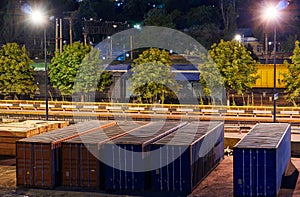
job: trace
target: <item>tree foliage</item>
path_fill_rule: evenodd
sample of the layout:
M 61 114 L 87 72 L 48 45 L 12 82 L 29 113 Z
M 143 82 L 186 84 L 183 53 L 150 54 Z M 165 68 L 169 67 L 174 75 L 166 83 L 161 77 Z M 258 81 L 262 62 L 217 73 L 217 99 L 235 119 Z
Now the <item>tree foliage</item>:
M 151 49 L 143 51 L 143 53 L 139 55 L 139 57 L 138 58 L 134 60 L 134 62 L 132 66 L 135 67 L 136 65 L 151 62 L 160 62 L 166 65 L 167 66 L 171 66 L 171 60 L 168 52 L 164 50 L 161 50 L 157 48 L 151 48 Z
M 163 104 L 166 96 L 174 96 L 174 93 L 180 89 L 180 85 L 176 83 L 174 79 L 174 75 L 171 71 L 171 62 L 170 57 L 168 52 L 156 48 L 152 48 L 148 50 L 146 50 L 141 54 L 140 54 L 138 58 L 134 60 L 132 71 L 133 73 L 130 79 L 131 84 L 130 87 L 134 94 L 138 95 L 140 100 L 145 99 L 152 103 L 161 100 Z
M 14 11 L 14 6 L 15 6 L 13 1 L 8 1 L 7 0 L 6 5 L 2 10 L 4 11 L 1 14 L 3 18 L 1 19 L 3 23 L 1 23 L 1 35 L 4 42 L 9 43 L 13 42 L 24 43 L 25 38 L 26 40 L 25 31 L 26 33 L 25 28 L 26 26 L 20 22 L 21 18 L 20 15 L 14 14 L 15 10 Z
M 171 14 L 167 14 L 164 9 L 160 9 L 154 8 L 156 9 L 151 9 L 144 17 L 144 19 L 143 24 L 147 26 L 162 26 L 171 28 L 175 28 L 175 24 L 173 23 L 173 19 Z
M 60 91 L 63 96 L 72 94 L 73 87 L 77 73 L 84 57 L 85 57 L 90 50 L 90 47 L 89 47 L 77 42 L 76 42 L 71 45 L 67 45 L 64 47 L 64 51 L 62 53 L 58 52 L 54 55 L 56 56 L 52 58 L 49 70 L 50 81 L 53 86 L 54 87 L 60 90 Z
M 80 2 L 79 7 L 79 9 L 77 10 L 77 14 L 80 18 L 89 20 L 91 18 L 97 18 L 97 14 L 95 9 L 94 8 L 91 0 L 87 0 Z
M 50 80 L 53 86 L 54 87 L 60 90 L 60 91 L 63 96 L 70 95 L 76 92 L 81 93 L 83 102 L 84 94 L 96 91 L 97 90 L 102 91 L 106 85 L 110 83 L 110 75 L 105 72 L 102 75 L 103 69 L 100 65 L 101 61 L 99 60 L 100 52 L 96 49 L 91 50 L 90 46 L 84 46 L 82 43 L 76 42 L 71 45 L 66 45 L 61 55 L 60 52 L 57 52 L 51 62 L 49 76 L 50 74 Z M 76 85 L 74 85 L 76 81 Z
M 8 95 L 13 94 L 15 99 L 19 95 L 28 95 L 33 97 L 38 88 L 34 81 L 35 80 L 34 75 L 34 70 L 29 66 L 32 62 L 28 56 L 25 47 L 20 48 L 16 43 L 9 43 L 1 47 L 0 54 L 0 93 L 4 95 Z
M 216 17 L 218 14 L 218 9 L 215 7 L 209 6 L 205 6 L 204 5 L 194 8 L 192 8 L 187 14 L 186 16 L 187 20 L 187 25 L 190 26 L 198 25 L 211 24 L 217 24 L 218 22 L 218 18 Z
M 224 81 L 224 86 L 229 92 L 230 90 L 235 91 L 239 94 L 243 93 L 246 89 L 251 89 L 253 85 L 258 77 L 256 74 L 257 70 L 256 66 L 257 62 L 252 58 L 250 52 L 240 43 L 236 41 L 228 41 L 226 42 L 222 40 L 219 44 L 214 44 L 209 52 L 211 56 L 216 64 L 219 70 L 222 77 L 222 79 L 219 79 Z
M 142 21 L 143 19 L 144 14 L 148 12 L 150 10 L 148 6 L 148 2 L 144 0 L 127 0 L 126 2 L 125 0 L 124 10 L 122 14 L 123 16 L 124 14 L 124 19 L 126 18 L 135 21 Z
M 214 95 L 212 94 L 218 94 L 221 89 L 222 92 L 223 84 L 223 80 L 220 74 L 218 67 L 212 58 L 207 54 L 203 54 L 202 53 L 201 58 L 203 61 L 203 63 L 199 64 L 200 78 L 200 84 L 202 85 L 204 94 L 207 96 L 211 96 L 213 100 L 214 99 Z
M 284 75 L 284 81 L 286 84 L 286 90 L 287 95 L 286 97 L 287 101 L 292 102 L 295 107 L 300 100 L 299 98 L 300 94 L 300 46 L 300 42 L 298 41 L 295 42 L 295 48 L 292 57 L 291 56 L 292 63 L 290 64 L 286 61 L 285 60 L 284 64 L 288 69 L 289 72 L 288 73 Z
M 78 72 L 74 86 L 74 92 L 82 94 L 81 95 L 81 101 L 85 101 L 84 96 L 89 94 L 98 91 L 102 92 L 106 86 L 111 84 L 111 79 L 112 75 L 106 71 L 104 67 L 101 63 L 100 56 L 100 51 L 97 49 L 93 48 L 86 56 L 82 61 L 81 65 Z
M 224 36 L 225 39 L 231 39 L 237 27 L 237 23 L 236 22 L 238 14 L 237 15 L 236 6 L 236 0 L 220 0 L 220 6 L 221 16 L 223 24 Z
M 221 40 L 221 32 L 219 28 L 213 23 L 210 24 L 198 25 L 191 26 L 189 29 L 189 35 L 190 35 L 195 39 L 203 46 L 206 48 L 210 48 L 213 44 Z

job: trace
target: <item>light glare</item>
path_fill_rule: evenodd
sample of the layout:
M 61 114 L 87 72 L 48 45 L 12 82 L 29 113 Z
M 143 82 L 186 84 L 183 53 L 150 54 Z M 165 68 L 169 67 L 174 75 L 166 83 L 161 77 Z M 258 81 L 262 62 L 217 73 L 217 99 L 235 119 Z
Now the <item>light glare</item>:
M 265 12 L 265 18 L 269 20 L 273 20 L 277 18 L 279 14 L 279 12 L 277 8 L 275 7 L 268 7 Z
M 239 42 L 243 41 L 242 40 L 242 36 L 238 34 L 236 35 L 235 35 L 234 39 Z
M 36 24 L 40 24 L 44 23 L 45 18 L 43 14 L 40 10 L 34 10 L 36 11 L 32 11 L 31 16 L 32 21 Z

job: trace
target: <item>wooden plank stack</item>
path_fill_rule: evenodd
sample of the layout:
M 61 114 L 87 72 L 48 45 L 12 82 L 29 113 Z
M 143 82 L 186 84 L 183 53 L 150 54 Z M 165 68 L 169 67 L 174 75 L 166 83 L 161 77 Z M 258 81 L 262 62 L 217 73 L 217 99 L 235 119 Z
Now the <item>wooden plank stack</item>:
M 66 127 L 69 123 L 65 121 L 51 121 L 31 120 L 25 120 L 27 121 L 4 123 L 0 124 L 0 155 L 16 156 L 16 147 L 15 142 L 18 140 L 29 137 L 39 134 L 47 132 L 53 130 Z

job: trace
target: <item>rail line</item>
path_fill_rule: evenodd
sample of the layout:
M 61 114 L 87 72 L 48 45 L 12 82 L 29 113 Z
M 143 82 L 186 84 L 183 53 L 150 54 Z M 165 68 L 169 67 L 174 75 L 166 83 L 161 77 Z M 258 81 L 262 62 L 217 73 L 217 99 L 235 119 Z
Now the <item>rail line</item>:
M 59 120 L 78 121 L 91 119 L 112 120 L 116 119 L 135 120 L 149 120 L 153 119 L 174 120 L 181 120 L 186 121 L 199 120 L 203 121 L 212 120 L 220 120 L 225 122 L 229 130 L 238 128 L 241 130 L 246 129 L 258 122 L 273 122 L 273 107 L 255 106 L 225 106 L 203 105 L 180 105 L 158 104 L 143 104 L 121 103 L 105 103 L 83 102 L 73 102 L 51 101 L 49 103 L 49 120 Z M 10 118 L 15 117 L 25 119 L 45 119 L 45 112 L 46 106 L 44 101 L 28 101 L 2 100 L 0 103 L 0 116 L 3 118 Z M 295 127 L 300 127 L 300 108 L 294 107 L 277 107 L 277 122 L 291 123 Z

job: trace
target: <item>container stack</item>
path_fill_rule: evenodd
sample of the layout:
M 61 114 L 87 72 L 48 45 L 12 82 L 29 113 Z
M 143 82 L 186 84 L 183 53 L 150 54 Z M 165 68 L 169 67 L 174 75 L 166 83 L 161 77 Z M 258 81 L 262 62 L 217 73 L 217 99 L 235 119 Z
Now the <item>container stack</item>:
M 218 122 L 199 122 L 195 123 L 191 123 L 179 129 L 173 133 L 155 142 L 151 146 L 152 152 L 151 159 L 151 163 L 156 170 L 152 171 L 152 189 L 156 191 L 165 191 L 189 193 L 213 170 L 224 157 L 224 127 L 222 123 Z
M 291 128 L 289 124 L 281 123 L 264 123 L 258 124 L 234 147 L 234 196 L 277 196 L 281 185 L 282 176 L 283 176 L 291 157 Z
M 105 144 L 103 149 L 106 163 L 111 165 L 105 165 L 105 189 L 109 191 L 118 191 L 122 190 L 124 191 L 128 190 L 135 191 L 143 191 L 151 188 L 151 171 L 148 169 L 151 169 L 150 150 L 150 144 L 170 134 L 183 126 L 187 123 L 173 122 L 156 122 L 146 127 L 141 128 L 129 134 L 114 140 Z
M 131 122 L 89 121 L 17 141 L 17 186 L 41 188 L 53 188 L 57 186 L 73 189 L 80 189 L 114 191 L 144 191 L 149 190 L 153 191 L 189 193 L 214 169 L 223 158 L 224 154 L 224 125 L 219 122 Z
M 28 138 L 23 139 L 16 142 L 16 147 L 17 153 L 16 158 L 17 172 L 17 185 L 20 186 L 30 187 L 45 188 L 52 188 L 61 184 L 61 160 L 64 158 L 61 158 L 61 142 L 96 130 L 100 128 L 103 128 L 111 126 L 115 124 L 115 122 L 108 122 L 90 121 L 45 133 Z
M 104 169 L 104 165 L 100 158 L 99 150 L 104 143 L 122 136 L 132 132 L 142 127 L 149 125 L 149 123 L 143 122 L 127 124 L 130 122 L 118 122 L 116 125 L 83 135 L 66 141 L 62 143 L 62 176 L 62 185 L 67 187 L 74 188 L 100 189 L 104 189 L 105 177 Z

